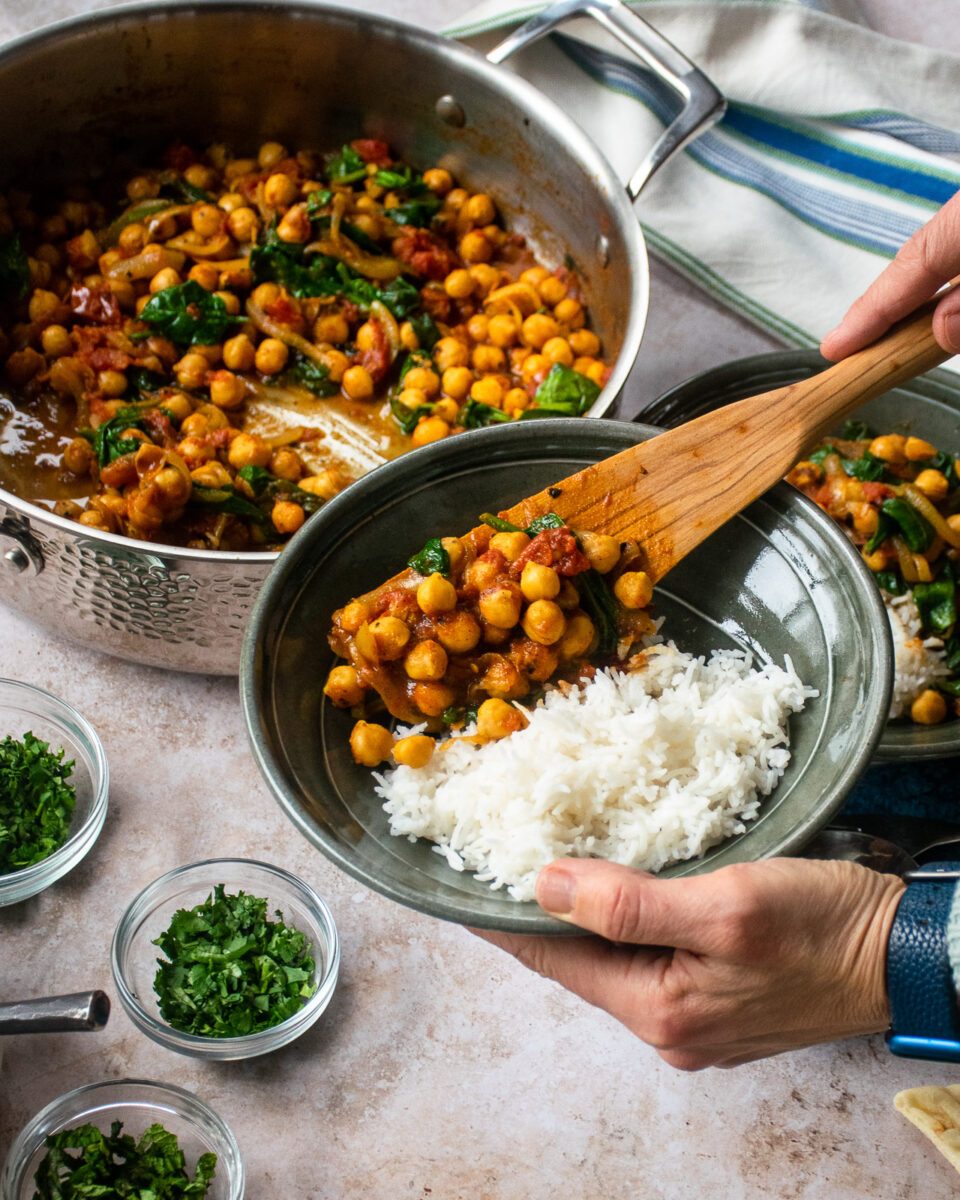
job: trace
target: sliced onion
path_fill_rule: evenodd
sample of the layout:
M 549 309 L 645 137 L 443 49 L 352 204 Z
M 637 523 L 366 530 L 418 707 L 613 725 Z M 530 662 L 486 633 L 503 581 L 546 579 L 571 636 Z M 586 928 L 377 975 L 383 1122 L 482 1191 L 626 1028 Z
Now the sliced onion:
M 341 240 L 340 226 L 349 202 L 347 193 L 338 192 L 333 196 L 331 206 L 330 239 L 334 244 L 339 245 Z
M 370 317 L 378 321 L 385 334 L 390 350 L 390 363 L 394 361 L 401 348 L 400 332 L 396 319 L 390 311 L 380 300 L 370 302 Z
M 164 245 L 169 249 L 181 252 L 193 258 L 206 259 L 215 259 L 229 249 L 232 240 L 228 234 L 223 233 L 209 239 L 197 239 L 197 235 L 188 232 L 167 240 Z
M 404 269 L 404 265 L 394 257 L 369 255 L 362 251 L 347 237 L 340 235 L 336 241 L 331 237 L 308 244 L 305 248 L 305 253 L 319 253 L 341 260 L 358 273 L 368 278 L 378 280 L 390 280 L 400 275 Z
M 103 272 L 108 278 L 115 279 L 135 280 L 150 278 L 163 268 L 170 267 L 179 272 L 184 265 L 185 255 L 164 246 L 155 246 L 130 257 L 111 263 Z
M 933 504 L 920 490 L 910 483 L 905 483 L 900 491 L 903 499 L 907 501 L 918 513 L 925 518 L 939 536 L 952 547 L 960 549 L 960 534 L 950 528 L 946 521 Z
M 260 331 L 283 342 L 319 365 L 326 366 L 323 354 L 318 348 L 302 336 L 291 331 L 268 316 L 262 307 L 251 298 L 247 300 L 246 311 L 251 320 Z
M 182 204 L 180 205 L 173 205 L 152 215 L 146 222 L 148 233 L 152 234 L 159 225 L 168 217 L 175 217 L 185 213 L 191 212 L 193 206 L 189 204 Z
M 925 556 L 921 554 L 913 553 L 913 560 L 919 582 L 931 582 L 933 577 L 931 571 L 930 564 Z
M 497 312 L 508 311 L 510 305 L 515 305 L 525 317 L 530 315 L 541 307 L 542 301 L 533 286 L 525 282 L 518 281 L 493 290 L 488 294 L 483 303 L 485 309 L 492 308 Z
M 894 534 L 892 541 L 897 554 L 899 567 L 906 583 L 915 583 L 919 581 L 919 576 L 912 552 L 900 536 Z

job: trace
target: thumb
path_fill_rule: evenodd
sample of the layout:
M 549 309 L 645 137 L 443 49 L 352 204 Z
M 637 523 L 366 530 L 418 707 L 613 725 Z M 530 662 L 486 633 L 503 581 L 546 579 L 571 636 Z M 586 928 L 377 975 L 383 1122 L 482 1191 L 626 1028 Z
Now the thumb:
M 960 286 L 956 286 L 940 301 L 935 310 L 933 320 L 933 330 L 935 338 L 942 348 L 952 354 L 960 354 Z
M 536 899 L 545 911 L 615 942 L 681 948 L 700 953 L 715 951 L 720 941 L 718 892 L 716 875 L 711 886 L 706 886 L 702 877 L 661 880 L 647 873 L 606 861 L 589 859 L 561 859 L 542 869 L 537 879 Z

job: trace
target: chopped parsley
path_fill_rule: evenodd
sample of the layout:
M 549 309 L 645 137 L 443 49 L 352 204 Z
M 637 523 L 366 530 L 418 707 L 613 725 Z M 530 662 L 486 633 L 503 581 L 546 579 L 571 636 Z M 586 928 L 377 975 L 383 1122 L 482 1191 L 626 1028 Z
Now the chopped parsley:
M 47 743 L 27 732 L 21 740 L 8 735 L 0 744 L 0 874 L 6 874 L 26 868 L 50 856 L 67 841 L 76 802 L 76 789 L 68 782 L 75 762 L 65 760 L 64 750 L 52 751 Z
M 168 960 L 159 959 L 154 985 L 162 1018 L 179 1031 L 206 1037 L 240 1037 L 266 1030 L 292 1017 L 315 991 L 312 948 L 305 934 L 284 924 L 281 912 L 275 912 L 276 921 L 268 920 L 266 900 L 240 891 L 228 895 L 219 883 L 207 900 L 191 909 L 176 911 L 167 930 L 154 941 Z

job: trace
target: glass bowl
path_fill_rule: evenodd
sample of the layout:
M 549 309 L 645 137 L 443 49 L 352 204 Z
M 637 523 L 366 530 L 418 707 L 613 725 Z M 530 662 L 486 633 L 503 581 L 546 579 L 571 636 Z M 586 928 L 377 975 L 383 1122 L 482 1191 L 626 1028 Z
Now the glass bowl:
M 229 1061 L 257 1056 L 277 1049 L 294 1040 L 314 1024 L 330 1002 L 338 980 L 340 957 L 339 937 L 331 912 L 319 895 L 306 883 L 280 868 L 257 861 L 238 859 L 212 859 L 176 868 L 149 884 L 130 904 L 118 924 L 112 944 L 112 973 L 123 1007 L 136 1026 L 151 1039 L 170 1049 L 189 1056 L 217 1061 Z M 189 909 L 204 901 L 218 884 L 224 884 L 228 892 L 242 891 L 268 900 L 268 912 L 282 911 L 284 922 L 301 930 L 310 940 L 315 963 L 314 982 L 316 991 L 293 1016 L 267 1030 L 239 1037 L 208 1037 L 182 1032 L 168 1025 L 161 1016 L 153 982 L 160 950 L 152 942 L 167 929 L 176 910 Z
M 9 735 L 21 739 L 27 731 L 49 744 L 52 750 L 64 749 L 66 759 L 75 763 L 70 781 L 76 790 L 76 804 L 67 842 L 48 857 L 28 867 L 0 876 L 0 906 L 14 904 L 41 892 L 76 866 L 88 852 L 101 832 L 107 812 L 109 784 L 108 764 L 100 739 L 90 724 L 73 707 L 44 690 L 19 681 L 0 679 L 0 741 Z
M 0 1178 L 0 1196 L 5 1200 L 30 1200 L 34 1193 L 34 1174 L 45 1153 L 45 1139 L 48 1135 L 85 1123 L 92 1123 L 106 1133 L 114 1120 L 123 1121 L 123 1133 L 138 1138 L 151 1124 L 158 1122 L 177 1137 L 185 1155 L 187 1172 L 191 1175 L 200 1155 L 209 1151 L 217 1155 L 216 1173 L 205 1200 L 242 1200 L 244 1192 L 244 1171 L 238 1145 L 231 1130 L 215 1112 L 191 1093 L 178 1087 L 145 1080 L 117 1079 L 83 1086 L 62 1095 L 31 1119 L 12 1144 Z

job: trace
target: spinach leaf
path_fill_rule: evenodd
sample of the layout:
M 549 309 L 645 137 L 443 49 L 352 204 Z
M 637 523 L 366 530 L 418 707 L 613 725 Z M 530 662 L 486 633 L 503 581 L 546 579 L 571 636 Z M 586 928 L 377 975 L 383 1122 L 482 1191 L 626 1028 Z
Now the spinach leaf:
M 209 292 L 193 279 L 167 288 L 154 294 L 141 312 L 140 319 L 150 326 L 152 331 L 160 334 L 181 345 L 212 345 L 221 341 L 231 325 L 244 322 L 245 318 L 229 314 L 222 299 L 214 293 Z
M 276 476 L 264 468 L 249 465 L 241 468 L 236 474 L 249 485 L 257 500 L 265 500 L 286 499 L 296 501 L 309 515 L 319 510 L 325 502 L 323 497 L 303 489 L 293 482 Z
M 5 297 L 22 298 L 27 292 L 30 282 L 29 264 L 18 233 L 11 233 L 0 238 L 0 295 Z
M 139 409 L 132 407 L 125 407 L 114 417 L 103 423 L 95 431 L 81 429 L 80 433 L 91 443 L 98 465 L 101 469 L 123 455 L 136 452 L 142 443 L 140 439 L 125 438 L 121 435 L 127 430 L 136 429 L 145 433 L 146 427 Z
M 960 667 L 960 638 L 955 633 L 945 642 L 944 651 L 944 664 L 952 671 L 957 671 Z
M 415 408 L 411 408 L 400 402 L 396 396 L 390 396 L 390 403 L 391 414 L 399 427 L 402 433 L 408 436 L 412 434 L 416 426 L 422 417 L 430 416 L 433 412 L 433 404 L 420 405 Z
M 325 398 L 338 394 L 340 390 L 340 386 L 330 380 L 328 367 L 300 354 L 295 354 L 292 363 L 285 372 L 285 379 L 290 383 L 304 387 L 320 398 Z
M 957 487 L 959 482 L 955 464 L 955 457 L 940 450 L 934 457 L 916 465 L 924 469 L 937 469 L 946 477 L 951 490 Z
M 349 145 L 344 145 L 339 153 L 328 157 L 326 161 L 326 169 L 327 179 L 331 182 L 343 184 L 355 182 L 365 177 L 367 173 L 365 161 L 357 151 Z
M 881 481 L 885 473 L 885 462 L 867 452 L 857 460 L 843 459 L 844 470 L 851 476 L 865 482 L 869 481 L 876 482 Z
M 418 349 L 408 352 L 403 359 L 398 376 L 398 382 L 402 383 L 408 373 L 415 367 L 420 367 L 432 369 L 433 365 L 432 360 L 426 352 Z
M 924 628 L 938 634 L 946 634 L 954 627 L 957 617 L 956 586 L 951 578 L 928 583 L 918 583 L 913 586 L 912 594 L 923 623 Z
M 502 410 L 478 401 L 470 397 L 461 410 L 459 419 L 461 424 L 468 429 L 475 429 L 494 424 L 509 422 L 512 418 Z
M 874 578 L 878 586 L 891 595 L 902 595 L 906 589 L 899 572 L 895 571 L 881 571 L 874 574 Z
M 156 392 L 166 385 L 166 381 L 162 375 L 143 368 L 128 368 L 126 375 L 128 383 L 129 392 L 132 398 L 138 399 Z
M 245 517 L 259 524 L 265 523 L 265 515 L 257 506 L 240 494 L 231 485 L 217 488 L 208 487 L 193 483 L 190 500 L 216 512 Z
M 601 389 L 595 382 L 568 367 L 556 363 L 539 386 L 535 395 L 535 404 L 539 409 L 552 415 L 582 416 L 598 398 Z M 536 409 L 526 409 L 522 417 Z
M 427 351 L 432 350 L 441 335 L 439 330 L 433 319 L 427 312 L 409 316 L 410 323 L 417 337 L 420 348 Z
M 853 419 L 845 421 L 842 426 L 839 435 L 841 439 L 849 441 L 858 441 L 870 439 L 872 440 L 876 435 L 875 431 L 868 425 L 862 421 Z
M 408 560 L 408 566 L 423 576 L 427 576 L 433 573 L 439 573 L 445 577 L 449 578 L 451 565 L 449 555 L 439 538 L 432 538 L 427 541 L 422 550 Z
M 548 529 L 560 528 L 565 526 L 566 522 L 554 512 L 549 512 L 533 520 L 526 530 L 526 532 L 531 538 Z
M 21 740 L 8 735 L 0 743 L 0 876 L 23 869 L 43 860 L 60 848 L 68 838 L 76 800 L 75 788 L 68 782 L 74 767 L 74 761 L 64 761 L 65 750 L 52 751 L 47 743 L 26 732 Z
M 319 189 L 309 193 L 306 202 L 306 211 L 308 216 L 311 220 L 316 218 L 320 215 L 320 211 L 330 203 L 333 193 L 328 189 Z
M 897 525 L 889 515 L 881 509 L 878 513 L 878 521 L 877 528 L 866 543 L 864 549 L 867 554 L 871 554 L 878 549 L 881 544 L 897 530 Z
M 419 198 L 409 200 L 394 207 L 385 209 L 383 214 L 398 225 L 424 228 L 429 226 L 439 211 L 442 205 L 440 198 L 430 194 Z
M 836 447 L 828 443 L 811 453 L 808 460 L 820 466 L 827 456 L 833 454 L 840 456 L 840 454 Z
M 934 684 L 937 689 L 954 697 L 960 697 L 960 680 L 956 679 L 937 679 Z
M 252 1034 L 272 1027 L 294 1015 L 314 992 L 314 965 L 310 943 L 302 932 L 285 924 L 279 911 L 274 922 L 267 918 L 267 900 L 241 891 L 229 895 L 221 883 L 205 901 L 189 910 L 178 909 L 167 928 L 154 942 L 169 961 L 159 960 L 153 985 L 162 1018 L 177 1030 L 205 1037 L 234 1037 Z
M 927 521 L 911 506 L 905 500 L 896 497 L 885 500 L 881 507 L 881 513 L 889 517 L 898 527 L 907 545 L 912 552 L 919 553 L 927 549 L 934 537 L 934 531 Z
M 161 187 L 161 193 L 165 192 L 177 198 L 186 203 L 191 203 L 201 202 L 211 204 L 216 204 L 216 198 L 208 192 L 191 184 L 182 177 L 167 180 Z
M 597 653 L 604 656 L 612 655 L 616 652 L 618 641 L 618 615 L 615 601 L 602 576 L 592 568 L 575 576 L 573 580 L 580 594 L 581 604 L 593 621 L 598 635 Z
M 192 1179 L 187 1173 L 185 1156 L 175 1135 L 158 1122 L 149 1126 L 138 1141 L 122 1133 L 123 1122 L 113 1121 L 107 1135 L 91 1122 L 49 1135 L 45 1138 L 46 1154 L 36 1169 L 34 1200 L 77 1200 L 81 1198 L 108 1197 L 112 1200 L 204 1200 L 216 1174 L 217 1155 L 211 1152 L 199 1155 Z
M 472 705 L 464 707 L 451 706 L 444 710 L 441 716 L 442 723 L 447 727 L 455 726 L 459 728 L 472 724 L 477 720 L 477 706 Z
M 401 276 L 389 282 L 379 289 L 373 288 L 374 293 L 379 292 L 374 298 L 380 300 L 391 312 L 397 320 L 404 320 L 411 316 L 421 305 L 421 298 L 418 289 L 406 279 Z
M 376 184 L 388 190 L 410 190 L 416 192 L 424 190 L 423 178 L 407 164 L 402 164 L 398 167 L 378 169 L 374 177 Z

